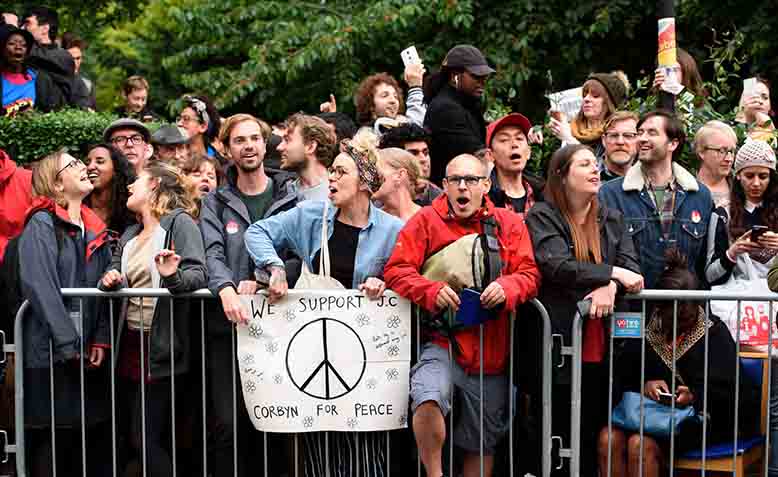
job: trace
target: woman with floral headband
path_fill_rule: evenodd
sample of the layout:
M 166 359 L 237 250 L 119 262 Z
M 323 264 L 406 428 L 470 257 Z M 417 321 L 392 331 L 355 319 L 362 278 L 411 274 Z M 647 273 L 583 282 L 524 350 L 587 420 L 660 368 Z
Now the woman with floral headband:
M 221 119 L 219 113 L 208 98 L 204 96 L 185 95 L 181 99 L 183 106 L 178 116 L 177 125 L 185 129 L 189 133 L 191 154 L 201 154 L 216 158 L 223 166 L 226 162 L 221 153 L 222 147 L 217 138 L 221 125 Z
M 371 205 L 371 195 L 381 187 L 381 177 L 377 168 L 377 152 L 369 136 L 371 132 L 366 130 L 342 145 L 342 152 L 336 157 L 329 170 L 329 201 L 305 201 L 293 209 L 251 225 L 245 234 L 246 246 L 257 267 L 270 270 L 269 299 L 273 303 L 286 297 L 288 287 L 283 262 L 277 254 L 285 249 L 290 249 L 303 259 L 305 268 L 314 273 L 320 273 L 320 261 L 323 253 L 325 268 L 330 255 L 331 265 L 327 279 L 338 282 L 325 285 L 331 288 L 361 289 L 369 299 L 378 299 L 384 293 L 383 268 L 392 251 L 403 222 Z M 352 433 L 329 433 L 329 473 L 332 477 L 359 476 L 384 476 L 387 462 L 386 450 L 386 434 L 381 432 L 364 432 L 357 435 Z M 323 433 L 305 434 L 306 447 L 304 468 L 306 476 L 325 475 L 325 439 Z M 322 245 L 322 227 L 326 227 L 328 240 Z M 307 280 L 305 269 L 297 287 Z M 347 457 L 359 453 L 360 460 Z M 323 288 L 320 281 L 315 288 Z

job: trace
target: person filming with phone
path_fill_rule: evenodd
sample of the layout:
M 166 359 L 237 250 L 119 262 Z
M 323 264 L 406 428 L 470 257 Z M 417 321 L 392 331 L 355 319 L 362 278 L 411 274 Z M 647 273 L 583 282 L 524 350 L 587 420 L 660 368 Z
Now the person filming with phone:
M 731 189 L 729 212 L 720 206 L 713 215 L 710 223 L 709 258 L 705 273 L 707 281 L 712 285 L 722 285 L 732 280 L 739 280 L 745 277 L 755 280 L 764 281 L 778 254 L 778 175 L 776 175 L 776 156 L 769 144 L 758 140 L 747 140 L 737 153 L 734 165 L 735 180 Z
M 605 427 L 600 431 L 599 442 L 600 475 L 616 477 L 657 477 L 668 471 L 671 455 L 671 436 L 674 432 L 674 450 L 676 458 L 692 450 L 701 450 L 703 443 L 703 420 L 708 419 L 705 428 L 707 446 L 731 442 L 737 417 L 739 437 L 753 437 L 759 426 L 758 389 L 743 371 L 739 373 L 739 388 L 736 392 L 739 361 L 735 342 L 725 324 L 715 315 L 706 311 L 705 303 L 700 301 L 666 300 L 647 304 L 647 321 L 644 340 L 628 340 L 618 361 L 614 363 L 614 403 L 619 403 L 613 411 L 613 426 L 610 431 Z M 662 290 L 694 290 L 699 288 L 699 279 L 688 268 L 687 259 L 677 247 L 665 251 L 665 266 L 656 283 L 656 288 Z M 688 412 L 672 423 L 668 408 Z M 611 471 L 607 472 L 610 453 Z M 737 394 L 740 407 L 735 407 Z M 643 420 L 643 433 L 639 426 Z
M 495 449 L 512 422 L 508 414 L 508 398 L 512 395 L 505 372 L 509 355 L 509 318 L 516 306 L 536 297 L 540 276 L 533 256 L 530 236 L 520 216 L 506 209 L 496 208 L 487 196 L 490 186 L 485 164 L 471 154 L 462 154 L 449 161 L 443 182 L 445 193 L 411 217 L 402 230 L 384 272 L 387 287 L 412 301 L 422 309 L 423 347 L 417 363 L 411 371 L 411 393 L 414 433 L 427 476 L 434 477 L 443 475 L 442 454 L 446 433 L 445 417 L 451 411 L 452 398 L 457 400 L 457 422 L 451 431 L 454 445 L 464 451 L 463 476 L 492 475 Z M 482 441 L 484 453 L 484 474 L 479 473 L 479 458 Z M 479 324 L 483 324 L 483 347 L 479 349 Z M 482 401 L 484 412 L 483 429 L 480 425 L 479 405 Z M 448 469 L 447 475 L 458 475 L 454 469 Z M 483 388 L 478 384 L 483 369 Z M 473 254 L 474 246 L 483 254 Z

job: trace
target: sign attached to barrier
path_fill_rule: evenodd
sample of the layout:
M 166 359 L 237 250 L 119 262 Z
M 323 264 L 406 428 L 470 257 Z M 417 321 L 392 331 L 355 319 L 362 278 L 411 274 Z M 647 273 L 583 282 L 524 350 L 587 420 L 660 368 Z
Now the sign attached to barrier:
M 616 312 L 613 317 L 614 323 L 613 329 L 614 331 L 614 338 L 642 338 L 642 314 L 633 312 Z
M 242 297 L 250 313 L 249 324 L 237 326 L 238 343 L 237 352 L 243 394 L 248 413 L 257 430 L 269 432 L 370 431 L 397 429 L 407 427 L 408 413 L 411 327 L 410 302 L 388 291 L 379 300 L 371 301 L 360 292 L 353 290 L 291 291 L 282 302 L 271 305 L 264 295 Z

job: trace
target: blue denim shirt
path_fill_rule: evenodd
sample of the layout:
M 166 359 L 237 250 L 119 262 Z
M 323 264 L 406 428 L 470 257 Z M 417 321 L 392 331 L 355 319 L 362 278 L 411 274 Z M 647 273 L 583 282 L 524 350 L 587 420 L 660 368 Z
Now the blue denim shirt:
M 290 249 L 305 260 L 309 270 L 313 270 L 312 261 L 316 253 L 321 247 L 321 230 L 325 201 L 306 201 L 298 204 L 295 208 L 272 217 L 258 221 L 250 226 L 245 234 L 246 247 L 256 266 L 261 269 L 270 266 L 285 266 L 278 255 L 278 251 Z M 356 288 L 370 277 L 382 278 L 384 266 L 393 251 L 397 236 L 404 224 L 401 220 L 382 211 L 370 204 L 368 224 L 360 231 L 356 253 L 352 288 Z M 335 216 L 338 210 L 330 204 L 327 216 L 329 237 L 332 236 Z
M 676 183 L 676 198 L 673 222 L 668 239 L 663 238 L 659 214 L 657 209 L 647 190 L 640 163 L 630 168 L 625 177 L 606 182 L 600 189 L 599 200 L 609 207 L 622 211 L 627 232 L 633 237 L 635 247 L 639 254 L 642 271 L 647 289 L 655 288 L 656 283 L 664 267 L 664 254 L 666 249 L 677 247 L 688 258 L 689 268 L 703 282 L 706 257 L 706 238 L 713 205 L 711 194 L 707 187 L 699 182 L 687 171 L 673 162 L 673 173 Z

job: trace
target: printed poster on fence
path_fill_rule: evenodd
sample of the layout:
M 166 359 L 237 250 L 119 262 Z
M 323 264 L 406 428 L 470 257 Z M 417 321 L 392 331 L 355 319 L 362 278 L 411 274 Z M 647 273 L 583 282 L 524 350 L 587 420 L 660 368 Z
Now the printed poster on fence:
M 256 429 L 269 432 L 363 431 L 389 430 L 407 427 L 408 415 L 411 328 L 410 323 L 411 309 L 408 301 L 388 291 L 379 300 L 371 301 L 360 292 L 353 290 L 291 290 L 283 301 L 270 305 L 263 294 L 243 298 L 251 316 L 249 324 L 237 326 L 238 343 L 237 354 L 243 394 L 249 415 Z

